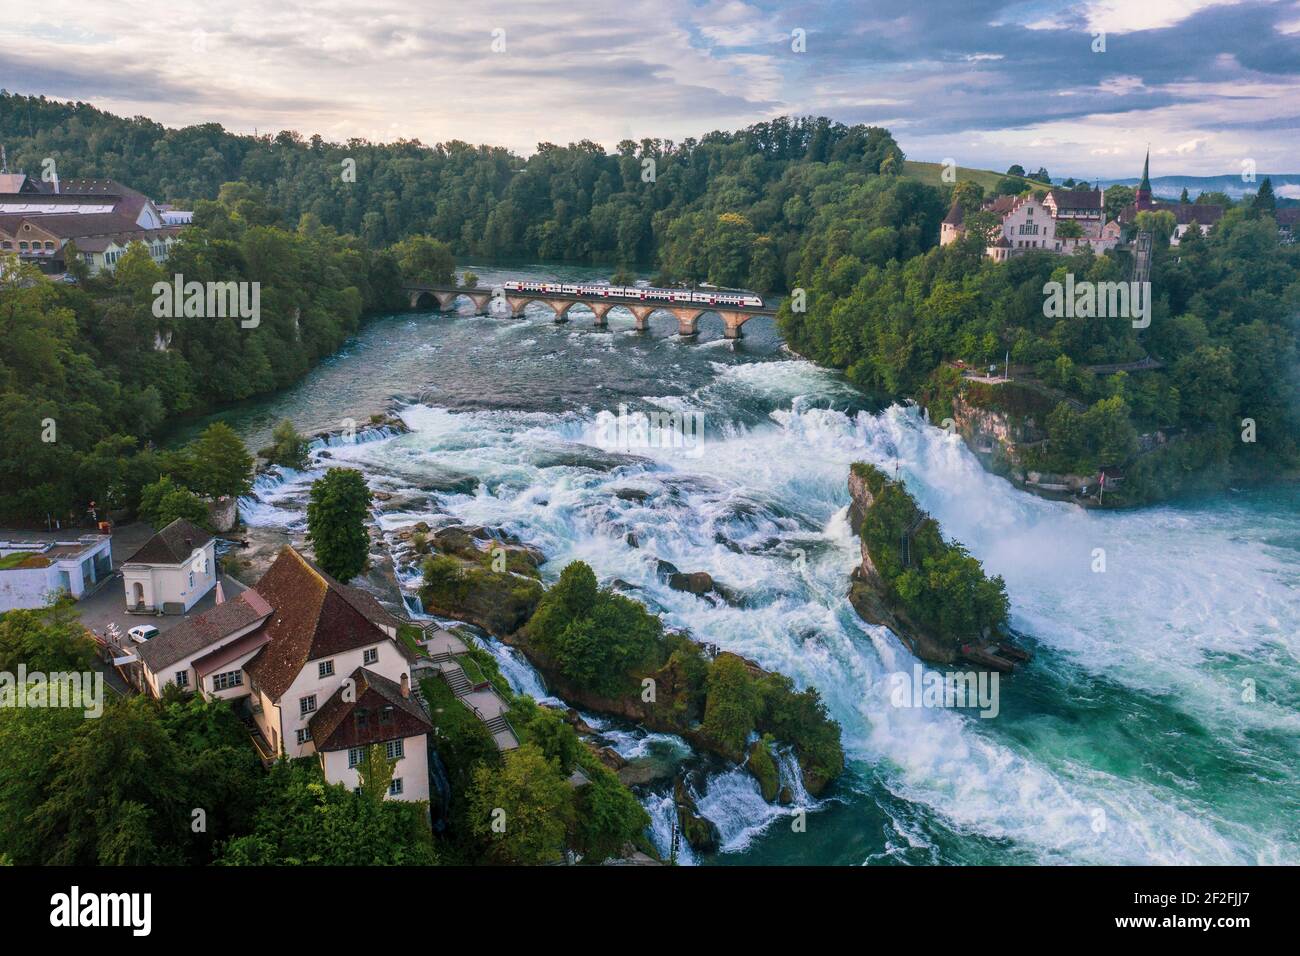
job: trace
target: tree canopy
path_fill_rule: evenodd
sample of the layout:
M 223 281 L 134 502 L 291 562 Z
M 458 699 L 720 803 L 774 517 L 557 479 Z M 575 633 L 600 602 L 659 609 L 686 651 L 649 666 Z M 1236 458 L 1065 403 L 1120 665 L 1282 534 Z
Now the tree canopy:
M 368 567 L 369 537 L 367 526 L 371 493 L 362 474 L 354 469 L 330 468 L 325 475 L 312 484 L 307 511 L 308 537 L 312 544 L 317 563 L 330 575 L 345 583 Z

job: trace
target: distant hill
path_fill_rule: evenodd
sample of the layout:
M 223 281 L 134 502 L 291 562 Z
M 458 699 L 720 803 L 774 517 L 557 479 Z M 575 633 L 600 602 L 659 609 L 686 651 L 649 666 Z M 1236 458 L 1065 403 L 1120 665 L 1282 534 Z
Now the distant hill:
M 1258 173 L 1254 182 L 1243 182 L 1240 175 L 1199 176 L 1180 176 L 1176 175 L 1153 177 L 1151 181 L 1153 193 L 1158 196 L 1177 199 L 1185 187 L 1193 200 L 1202 192 L 1223 192 L 1235 200 L 1256 192 L 1261 181 L 1267 176 L 1271 181 L 1276 195 L 1280 198 L 1300 200 L 1300 174 L 1284 174 Z M 1140 182 L 1140 176 L 1120 179 L 1101 179 L 1102 186 L 1118 184 L 1134 187 Z
M 908 160 L 904 162 L 903 176 L 936 187 L 944 185 L 941 177 L 944 167 L 943 163 L 923 162 Z M 986 170 L 958 166 L 956 171 L 958 182 L 972 180 L 982 186 L 986 194 L 992 194 L 998 184 L 1007 174 Z M 1025 178 L 1011 177 L 1020 181 L 1025 188 L 1044 188 L 1047 184 Z
M 1253 194 L 1266 176 L 1271 180 L 1280 205 L 1294 205 L 1300 202 L 1300 174 L 1259 173 L 1254 182 L 1243 182 L 1240 175 L 1200 176 L 1184 176 L 1172 175 L 1151 178 L 1153 193 L 1159 198 L 1177 201 L 1185 187 L 1193 200 L 1202 192 L 1223 192 L 1235 200 Z M 907 160 L 904 164 L 903 176 L 937 187 L 944 184 L 941 177 L 944 167 L 942 163 Z M 984 188 L 986 194 L 992 194 L 1006 174 L 990 170 L 958 166 L 957 181 L 975 181 Z M 1104 187 L 1119 184 L 1136 188 L 1141 177 L 1130 178 L 1090 180 L 1093 184 L 1098 182 Z M 1019 181 L 1027 188 L 1041 188 L 1045 184 L 1022 177 Z M 1064 177 L 1055 177 L 1052 182 L 1059 187 Z

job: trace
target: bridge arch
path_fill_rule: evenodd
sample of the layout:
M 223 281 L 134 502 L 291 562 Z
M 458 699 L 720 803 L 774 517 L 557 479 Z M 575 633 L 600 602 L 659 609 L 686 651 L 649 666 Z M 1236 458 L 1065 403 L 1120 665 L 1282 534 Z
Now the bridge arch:
M 574 306 L 579 305 L 591 311 L 596 328 L 607 327 L 607 315 L 615 308 L 629 312 L 638 331 L 650 330 L 652 316 L 663 313 L 676 319 L 678 336 L 687 337 L 698 335 L 701 317 L 707 314 L 717 315 L 722 323 L 724 336 L 733 339 L 740 338 L 742 326 L 757 315 L 773 315 L 772 311 L 764 308 L 739 308 L 704 304 L 631 299 L 627 300 L 556 294 L 534 291 L 519 291 L 511 295 L 503 288 L 473 288 L 420 285 L 406 287 L 411 308 L 433 308 L 435 303 L 440 310 L 453 310 L 462 297 L 472 301 L 478 314 L 501 315 L 506 311 L 512 318 L 522 318 L 531 303 L 542 303 L 550 309 L 555 322 L 567 322 Z M 504 303 L 506 310 L 492 309 L 499 303 Z
M 484 313 L 492 297 L 492 291 L 488 289 L 479 290 L 475 288 L 444 288 L 418 286 L 405 288 L 411 310 L 421 309 L 445 311 L 454 311 L 458 302 L 463 298 L 472 302 L 477 313 Z

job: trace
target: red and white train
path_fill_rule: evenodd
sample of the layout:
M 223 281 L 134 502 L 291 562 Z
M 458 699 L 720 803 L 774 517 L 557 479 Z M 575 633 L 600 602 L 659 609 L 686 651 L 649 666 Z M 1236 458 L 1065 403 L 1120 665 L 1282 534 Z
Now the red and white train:
M 509 292 L 591 296 L 616 299 L 741 307 L 763 307 L 762 297 L 752 293 L 732 292 L 721 290 L 694 290 L 628 286 L 616 286 L 605 284 L 584 284 L 513 280 L 503 283 L 503 288 Z

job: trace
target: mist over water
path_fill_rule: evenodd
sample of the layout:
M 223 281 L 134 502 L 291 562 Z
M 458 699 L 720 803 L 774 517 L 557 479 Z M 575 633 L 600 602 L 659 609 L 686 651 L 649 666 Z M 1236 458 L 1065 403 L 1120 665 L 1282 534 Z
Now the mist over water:
M 581 312 L 560 326 L 538 305 L 525 321 L 427 314 L 380 318 L 303 384 L 227 417 L 256 448 L 282 416 L 311 431 L 384 409 L 395 396 L 411 434 L 331 447 L 329 463 L 357 467 L 401 506 L 380 516 L 385 530 L 420 521 L 500 525 L 546 552 L 548 580 L 575 558 L 589 562 L 604 583 L 617 579 L 673 626 L 816 687 L 842 728 L 850 770 L 820 802 L 798 792 L 794 808 L 768 806 L 745 771 L 711 772 L 697 795 L 701 809 L 723 832 L 723 852 L 704 863 L 1300 863 L 1300 646 L 1300 509 L 1294 489 L 1248 493 L 1124 513 L 1098 514 L 1032 497 L 985 473 L 958 440 L 927 424 L 915 408 L 874 409 L 842 379 L 784 352 L 769 319 L 751 320 L 740 344 L 721 339 L 721 321 L 705 319 L 699 342 L 676 339 L 676 321 L 658 317 L 648 335 L 631 332 L 631 316 L 612 311 L 609 331 L 595 331 Z M 1000 714 L 986 721 L 969 711 L 893 707 L 889 675 L 912 670 L 915 660 L 891 633 L 859 620 L 844 596 L 859 551 L 846 521 L 848 465 L 857 459 L 899 474 L 924 507 L 1008 585 L 1015 627 L 1037 654 L 1032 665 L 1000 684 Z M 700 412 L 705 427 L 702 454 L 652 447 L 625 454 L 601 449 L 598 415 L 629 409 Z M 243 516 L 251 524 L 302 534 L 305 489 L 322 471 L 314 469 L 263 482 Z M 655 573 L 658 559 L 713 575 L 734 600 L 711 602 L 666 588 Z M 680 742 L 611 725 L 610 742 L 625 755 L 658 747 L 665 760 L 681 759 Z M 655 840 L 668 849 L 671 791 L 645 792 Z M 542 691 L 526 664 L 496 646 L 504 671 L 522 690 Z M 790 829 L 797 808 L 808 811 L 806 833 Z M 1097 549 L 1105 551 L 1105 573 L 1093 571 Z M 590 279 L 580 270 L 535 272 Z

